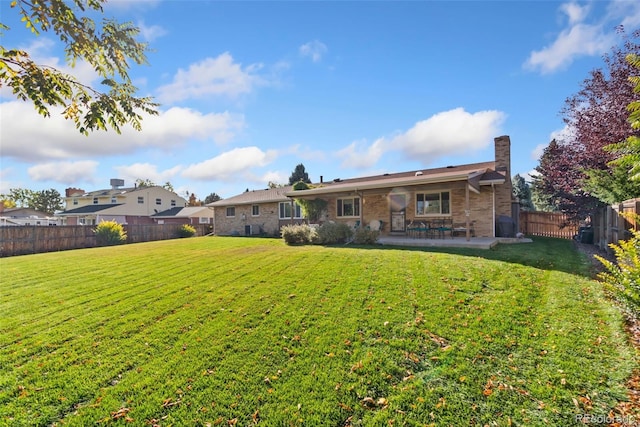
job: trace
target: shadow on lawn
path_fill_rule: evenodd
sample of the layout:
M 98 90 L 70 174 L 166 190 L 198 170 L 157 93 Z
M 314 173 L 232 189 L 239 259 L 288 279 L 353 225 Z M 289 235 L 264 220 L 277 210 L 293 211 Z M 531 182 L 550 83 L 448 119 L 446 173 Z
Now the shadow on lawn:
M 571 240 L 540 237 L 532 237 L 533 243 L 498 244 L 495 248 L 489 250 L 483 249 L 434 247 L 414 247 L 383 245 L 362 246 L 358 245 L 350 245 L 344 247 L 367 249 L 398 250 L 448 254 L 481 258 L 518 264 L 545 270 L 555 270 L 587 277 L 594 277 L 595 272 L 594 263 L 589 255 L 577 250 L 575 243 Z

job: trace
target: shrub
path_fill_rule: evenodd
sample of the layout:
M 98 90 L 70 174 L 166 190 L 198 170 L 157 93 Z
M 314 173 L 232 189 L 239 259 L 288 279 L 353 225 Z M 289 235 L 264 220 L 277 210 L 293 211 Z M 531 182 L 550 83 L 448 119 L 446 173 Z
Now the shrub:
M 179 227 L 178 232 L 178 237 L 182 238 L 187 237 L 191 237 L 195 235 L 196 233 L 196 229 L 192 226 L 188 224 L 184 224 Z
M 341 223 L 325 222 L 318 230 L 318 243 L 323 244 L 331 244 L 344 243 L 350 240 L 353 236 L 353 232 L 351 228 L 347 224 Z
M 365 228 L 360 228 L 355 231 L 354 240 L 354 244 L 367 245 L 372 245 L 376 244 L 379 236 L 379 230 L 373 230 Z
M 126 243 L 126 233 L 124 230 L 123 226 L 115 221 L 101 221 L 96 227 L 94 231 L 96 235 L 97 243 L 100 246 L 110 246 Z
M 620 302 L 631 316 L 636 317 L 640 317 L 640 231 L 633 230 L 631 239 L 625 241 L 621 241 L 617 244 L 608 245 L 613 249 L 616 259 L 615 263 L 596 255 L 596 257 L 604 266 L 606 271 L 599 273 L 598 277 L 614 295 L 616 299 Z
M 286 243 L 290 245 L 295 244 L 306 244 L 313 243 L 317 242 L 318 238 L 318 234 L 315 228 L 313 228 L 306 224 L 298 224 L 294 225 L 286 225 L 281 228 L 281 233 L 282 237 Z

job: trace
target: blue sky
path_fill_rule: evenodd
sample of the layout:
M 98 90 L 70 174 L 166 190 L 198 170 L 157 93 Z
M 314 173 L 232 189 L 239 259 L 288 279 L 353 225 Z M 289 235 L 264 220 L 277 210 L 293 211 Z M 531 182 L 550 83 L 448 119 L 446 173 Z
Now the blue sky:
M 171 1 L 113 0 L 105 5 L 105 16 L 135 23 L 141 30 L 141 39 L 150 44 L 149 65 L 133 67 L 130 74 L 141 95 L 153 96 L 161 104 L 159 116 L 145 118 L 141 133 L 128 128 L 119 135 L 112 131 L 82 136 L 53 109 L 51 119 L 38 116 L 32 105 L 14 100 L 5 88 L 0 91 L 0 194 L 12 188 L 43 189 L 75 187 L 89 191 L 108 187 L 110 178 L 123 178 L 127 187 L 140 177 L 161 184 L 169 181 L 180 195 L 193 192 L 201 199 L 214 192 L 228 198 L 247 189 L 267 188 L 268 181 L 285 184 L 297 164 L 303 163 L 312 180 L 355 177 L 493 160 L 493 137 L 508 134 L 512 140 L 512 173 L 528 174 L 536 165 L 541 152 L 551 139 L 565 131 L 560 112 L 566 98 L 577 92 L 590 70 L 603 66 L 602 55 L 621 42 L 614 28 L 623 23 L 628 33 L 640 26 L 640 1 L 557 2 L 553 1 L 332 1 Z M 99 81 L 85 63 L 70 71 L 64 63 L 61 46 L 51 33 L 36 37 L 25 31 L 8 1 L 0 1 L 0 20 L 12 28 L 3 35 L 2 45 L 27 49 L 40 63 L 60 67 L 97 86 Z

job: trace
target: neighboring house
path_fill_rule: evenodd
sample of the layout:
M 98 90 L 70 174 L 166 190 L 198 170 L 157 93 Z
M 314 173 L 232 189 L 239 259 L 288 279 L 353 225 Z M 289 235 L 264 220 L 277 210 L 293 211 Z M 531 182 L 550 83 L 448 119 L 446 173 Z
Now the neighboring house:
M 328 202 L 326 220 L 365 225 L 382 222 L 382 234 L 405 233 L 410 222 L 427 222 L 445 219 L 461 230 L 473 228 L 475 236 L 494 237 L 499 235 L 497 224 L 501 221 L 516 222 L 511 220 L 513 199 L 510 175 L 510 136 L 502 136 L 494 139 L 495 157 L 493 161 L 478 163 L 343 180 L 338 179 L 317 185 L 313 189 L 285 192 L 286 196 L 297 199 L 322 199 Z
M 239 195 L 211 203 L 206 206 L 214 208 L 214 232 L 219 235 L 258 235 L 262 234 L 273 235 L 279 235 L 281 227 L 286 224 L 303 221 L 300 206 L 284 194 L 292 190 L 292 186 L 281 187 L 247 191 Z
M 178 224 L 203 225 L 201 224 L 213 225 L 213 209 L 205 206 L 197 206 L 195 207 L 175 207 L 152 215 L 154 222 L 158 224 Z
M 53 226 L 62 224 L 61 218 L 30 208 L 4 208 L 0 203 L 0 226 L 27 226 L 32 225 Z
M 64 219 L 65 225 L 94 225 L 104 221 L 115 221 L 121 224 L 154 224 L 153 215 L 172 208 L 183 207 L 187 206 L 187 201 L 173 192 L 159 186 L 124 187 L 124 181 L 119 179 L 112 179 L 110 189 L 87 192 L 81 189 L 69 188 L 65 190 L 65 210 L 58 214 Z
M 494 139 L 495 159 L 486 162 L 349 179 L 340 179 L 314 184 L 312 189 L 293 191 L 291 186 L 265 190 L 249 191 L 234 197 L 209 204 L 215 211 L 215 233 L 222 235 L 243 235 L 258 234 L 255 227 L 269 234 L 279 235 L 280 227 L 286 224 L 303 221 L 296 199 L 322 199 L 328 203 L 323 221 L 345 222 L 354 225 L 382 224 L 381 235 L 406 234 L 409 222 L 426 222 L 445 219 L 468 236 L 493 237 L 500 235 L 499 221 L 511 221 L 512 209 L 518 205 L 513 201 L 510 173 L 510 136 L 502 136 Z

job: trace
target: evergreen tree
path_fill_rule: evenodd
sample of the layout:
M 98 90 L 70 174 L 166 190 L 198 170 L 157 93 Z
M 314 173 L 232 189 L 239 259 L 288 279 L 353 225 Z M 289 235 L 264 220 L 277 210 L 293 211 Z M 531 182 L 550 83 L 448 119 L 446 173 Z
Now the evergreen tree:
M 305 169 L 304 165 L 301 163 L 296 166 L 289 179 L 289 185 L 292 185 L 296 183 L 301 181 L 307 183 L 311 183 L 311 182 Z

